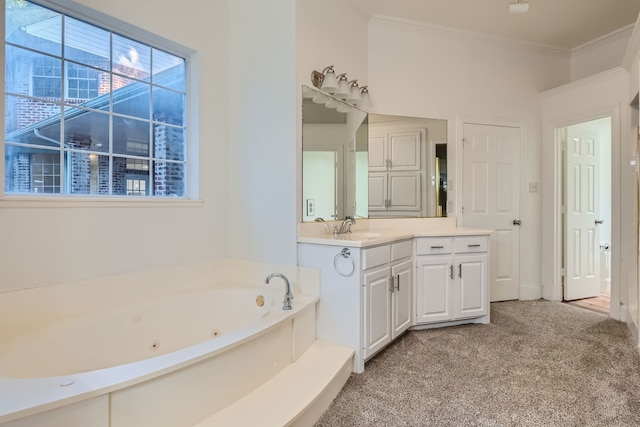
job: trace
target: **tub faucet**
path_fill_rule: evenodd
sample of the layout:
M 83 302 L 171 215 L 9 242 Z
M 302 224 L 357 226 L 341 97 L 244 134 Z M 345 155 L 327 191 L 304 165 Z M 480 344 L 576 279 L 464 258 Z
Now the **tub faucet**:
M 341 234 L 347 233 L 351 233 L 351 225 L 355 225 L 355 221 L 352 217 L 348 216 L 343 220 L 343 221 L 340 226 L 338 233 Z
M 265 283 L 268 284 L 272 278 L 277 277 L 282 278 L 285 283 L 285 294 L 283 304 L 283 310 L 291 310 L 292 307 L 291 302 L 293 298 L 293 294 L 292 293 L 290 284 L 287 278 L 283 274 L 279 273 L 270 273 L 265 280 Z

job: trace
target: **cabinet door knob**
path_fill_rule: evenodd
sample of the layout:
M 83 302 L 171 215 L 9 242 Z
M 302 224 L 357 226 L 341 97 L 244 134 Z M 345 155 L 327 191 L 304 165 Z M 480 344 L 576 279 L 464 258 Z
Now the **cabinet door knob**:
M 396 277 L 396 291 L 400 292 L 400 276 L 399 273 Z
M 449 274 L 450 279 L 454 279 L 454 266 L 452 265 L 450 265 L 450 276 Z
M 458 269 L 459 270 L 458 275 L 459 278 L 462 278 L 462 264 L 459 264 Z
M 521 220 L 517 219 L 513 220 L 513 225 L 515 225 L 520 226 L 521 224 Z

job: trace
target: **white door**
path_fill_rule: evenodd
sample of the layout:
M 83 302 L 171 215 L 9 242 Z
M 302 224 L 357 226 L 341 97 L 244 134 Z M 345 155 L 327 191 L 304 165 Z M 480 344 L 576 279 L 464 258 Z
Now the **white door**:
M 345 205 L 344 200 L 344 163 L 343 146 L 312 146 L 307 150 L 303 151 L 302 157 L 303 191 L 303 221 L 312 221 L 319 217 L 325 220 L 333 220 L 337 218 L 344 218 Z
M 565 277 L 564 300 L 572 300 L 597 296 L 600 292 L 600 277 L 599 238 L 598 227 L 601 222 L 599 215 L 598 185 L 599 173 L 599 154 L 598 133 L 570 128 L 567 135 L 566 156 L 566 180 Z
M 469 227 L 495 230 L 491 236 L 490 251 L 490 301 L 496 301 L 518 299 L 520 282 L 519 269 L 520 214 L 519 210 L 520 162 L 520 128 L 475 124 L 464 124 L 463 135 L 463 150 L 462 222 L 465 227 Z

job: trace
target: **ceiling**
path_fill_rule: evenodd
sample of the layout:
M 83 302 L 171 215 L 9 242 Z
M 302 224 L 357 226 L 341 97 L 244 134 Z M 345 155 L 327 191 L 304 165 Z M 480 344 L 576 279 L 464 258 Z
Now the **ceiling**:
M 573 49 L 624 27 L 634 24 L 640 12 L 640 0 L 529 0 L 529 11 L 525 14 L 507 14 L 509 0 L 354 0 L 371 16 L 382 15 L 439 26 L 458 28 L 466 31 L 482 33 L 503 38 L 513 39 L 535 44 L 565 49 Z

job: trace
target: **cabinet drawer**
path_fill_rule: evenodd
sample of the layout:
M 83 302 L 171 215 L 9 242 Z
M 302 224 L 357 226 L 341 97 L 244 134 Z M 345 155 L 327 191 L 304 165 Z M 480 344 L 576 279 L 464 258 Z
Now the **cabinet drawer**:
M 448 237 L 441 237 L 435 238 L 428 237 L 430 238 L 420 238 L 416 239 L 416 254 L 419 255 L 444 254 L 452 253 L 452 238 Z
M 483 252 L 487 252 L 488 240 L 487 236 L 465 236 L 463 237 L 459 237 L 455 239 L 454 248 L 456 253 Z
M 391 246 L 387 245 L 382 246 L 367 248 L 362 251 L 362 269 L 364 270 L 380 265 L 385 264 L 390 262 L 390 247 Z
M 412 255 L 412 243 L 410 240 L 399 242 L 391 244 L 391 261 L 394 261 L 413 256 Z

